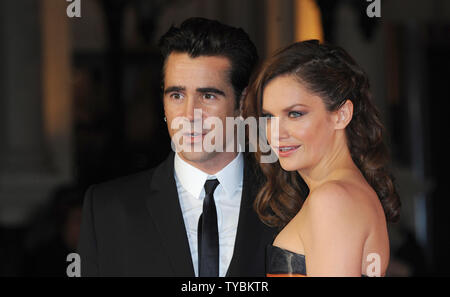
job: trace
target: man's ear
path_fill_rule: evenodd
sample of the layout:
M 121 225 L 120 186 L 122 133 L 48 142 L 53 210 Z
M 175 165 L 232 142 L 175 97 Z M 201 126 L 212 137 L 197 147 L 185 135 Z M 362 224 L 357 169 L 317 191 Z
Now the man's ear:
M 345 103 L 336 111 L 335 124 L 335 129 L 345 129 L 346 127 L 350 122 L 353 116 L 353 104 L 351 100 L 347 99 Z
M 242 116 L 243 110 L 243 108 L 244 100 L 248 92 L 247 87 L 242 91 L 239 101 L 239 107 L 236 111 L 235 117 L 236 116 Z

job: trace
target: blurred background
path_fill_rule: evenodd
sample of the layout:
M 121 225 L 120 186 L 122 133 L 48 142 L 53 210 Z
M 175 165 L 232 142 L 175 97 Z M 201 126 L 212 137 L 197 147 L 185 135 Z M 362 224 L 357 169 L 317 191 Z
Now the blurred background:
M 448 151 L 445 147 L 448 124 L 444 103 L 449 100 L 450 40 L 450 0 L 132 0 L 1 0 L 0 5 L 0 276 L 66 276 L 66 255 L 76 249 L 84 193 L 89 185 L 152 167 L 161 162 L 170 151 L 170 142 L 163 119 L 160 72 L 162 62 L 156 44 L 158 39 L 173 24 L 179 25 L 186 18 L 196 16 L 211 18 L 246 30 L 256 45 L 263 59 L 279 48 L 295 41 L 316 38 L 342 46 L 363 66 L 370 78 L 375 101 L 381 112 L 386 129 L 386 140 L 392 153 L 392 168 L 395 174 L 402 202 L 401 221 L 389 228 L 391 243 L 391 259 L 388 276 L 450 276 L 450 205 L 444 164 L 448 164 Z M 80 6 L 80 16 L 68 17 L 77 13 L 76 1 Z

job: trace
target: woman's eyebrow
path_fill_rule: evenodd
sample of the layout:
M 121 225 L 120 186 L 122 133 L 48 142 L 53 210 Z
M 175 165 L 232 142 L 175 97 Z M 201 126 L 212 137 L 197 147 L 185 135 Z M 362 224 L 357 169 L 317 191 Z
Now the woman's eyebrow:
M 308 107 L 307 105 L 303 104 L 296 103 L 296 104 L 291 105 L 283 109 L 282 111 L 287 112 L 285 111 L 289 111 L 295 107 L 300 106 L 304 107 Z M 271 113 L 267 111 L 263 108 L 260 110 L 264 113 Z
M 288 111 L 294 108 L 295 107 L 299 106 L 304 107 L 308 107 L 308 106 L 304 104 L 300 104 L 296 103 L 298 104 L 294 104 L 283 109 L 283 111 Z

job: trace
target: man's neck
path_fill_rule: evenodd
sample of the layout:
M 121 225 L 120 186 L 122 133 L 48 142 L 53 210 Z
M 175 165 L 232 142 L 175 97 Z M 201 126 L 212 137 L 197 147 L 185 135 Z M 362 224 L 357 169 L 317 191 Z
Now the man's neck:
M 180 158 L 192 166 L 210 175 L 214 175 L 215 174 L 224 168 L 235 159 L 239 152 L 222 152 L 209 159 L 201 161 L 192 161 L 188 160 L 181 154 L 179 154 Z

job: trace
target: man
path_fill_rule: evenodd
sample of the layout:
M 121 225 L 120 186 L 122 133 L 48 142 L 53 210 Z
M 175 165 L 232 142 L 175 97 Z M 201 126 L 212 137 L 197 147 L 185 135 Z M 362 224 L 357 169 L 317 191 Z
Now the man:
M 273 241 L 274 231 L 261 222 L 254 211 L 252 205 L 258 190 L 258 180 L 255 174 L 256 168 L 251 165 L 245 154 L 229 149 L 230 140 L 235 138 L 235 132 L 226 131 L 225 118 L 239 115 L 239 107 L 251 74 L 257 62 L 256 48 L 243 30 L 202 18 L 191 18 L 182 23 L 179 28 L 173 27 L 160 39 L 160 46 L 164 59 L 164 111 L 169 133 L 178 153 L 171 153 L 167 159 L 156 168 L 112 181 L 90 187 L 85 198 L 79 247 L 78 251 L 81 257 L 81 276 L 265 276 L 265 247 Z M 198 131 L 198 123 L 213 118 L 221 120 L 224 125 L 215 125 L 208 129 L 204 124 Z M 201 145 L 212 133 L 214 144 L 223 149 L 207 150 Z

